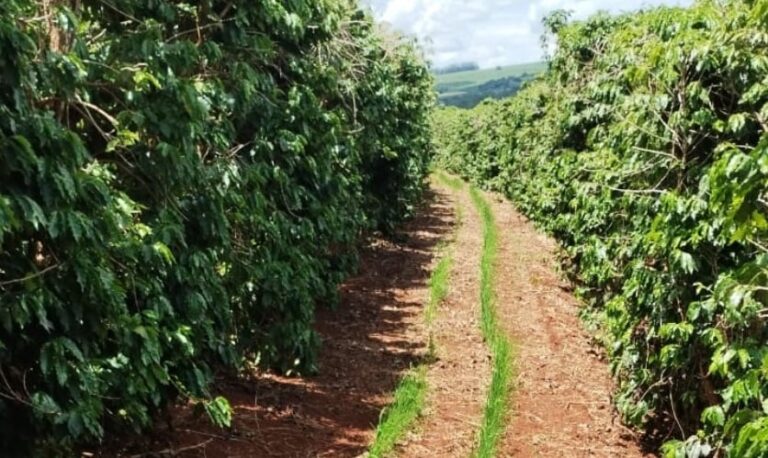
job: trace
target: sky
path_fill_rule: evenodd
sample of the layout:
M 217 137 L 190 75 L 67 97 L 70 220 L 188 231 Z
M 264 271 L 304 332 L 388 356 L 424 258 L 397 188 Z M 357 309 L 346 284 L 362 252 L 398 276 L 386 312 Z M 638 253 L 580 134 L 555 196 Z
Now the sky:
M 533 62 L 542 60 L 540 37 L 542 33 L 541 19 L 551 11 L 559 9 L 572 10 L 574 19 L 583 19 L 600 10 L 619 12 L 660 5 L 689 5 L 693 0 L 363 0 L 373 11 L 377 19 L 388 23 L 401 32 L 418 37 L 426 48 L 430 59 L 436 68 L 463 62 L 476 62 L 482 69 L 503 65 Z

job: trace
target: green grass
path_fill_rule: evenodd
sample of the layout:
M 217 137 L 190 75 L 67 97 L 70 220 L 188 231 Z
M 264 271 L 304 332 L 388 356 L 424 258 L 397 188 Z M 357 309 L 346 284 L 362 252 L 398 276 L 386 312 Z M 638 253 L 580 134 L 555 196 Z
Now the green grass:
M 546 69 L 546 62 L 534 62 L 536 63 L 521 64 L 508 66 L 497 69 L 485 69 L 436 75 L 436 84 L 448 87 L 457 92 L 464 90 L 470 87 L 479 85 L 489 81 L 516 76 L 521 76 L 524 74 L 538 74 L 542 72 Z
M 375 439 L 369 450 L 369 458 L 376 458 L 383 457 L 393 452 L 397 443 L 419 417 L 424 408 L 427 385 L 426 374 L 427 364 L 422 364 L 410 371 L 400 382 L 394 394 L 394 402 L 383 411 L 376 432 Z M 447 244 L 438 246 L 438 252 L 444 253 L 432 273 L 429 280 L 429 299 L 425 309 L 425 320 L 429 332 L 428 361 L 434 361 L 436 357 L 436 346 L 431 328 L 437 316 L 440 304 L 445 300 L 449 291 L 449 282 L 453 261 L 452 253 L 446 249 Z M 462 186 L 461 180 L 454 180 L 439 172 L 438 177 L 442 180 L 449 180 L 449 186 Z M 457 219 L 457 228 L 462 218 L 459 211 Z
M 452 253 L 448 252 L 439 261 L 429 281 L 429 287 L 430 295 L 428 303 L 425 309 L 425 319 L 428 330 L 428 361 L 433 362 L 437 360 L 437 348 L 432 327 L 437 316 L 439 307 L 448 295 L 450 274 L 453 262 Z
M 464 186 L 464 182 L 459 178 L 449 176 L 441 171 L 437 171 L 436 175 L 441 182 L 450 188 L 455 191 L 461 190 Z M 457 211 L 457 214 L 460 214 L 460 207 Z
M 452 264 L 452 255 L 448 253 L 440 259 L 429 281 L 430 298 L 425 311 L 425 317 L 427 325 L 431 326 L 436 318 L 439 306 L 447 296 L 448 292 L 448 282 L 450 275 Z
M 491 349 L 493 360 L 492 376 L 477 444 L 473 456 L 480 458 L 490 458 L 495 456 L 498 443 L 505 430 L 510 401 L 512 374 L 512 346 L 504 331 L 499 327 L 496 309 L 496 300 L 493 288 L 495 273 L 494 267 L 498 248 L 498 236 L 492 210 L 487 202 L 476 188 L 472 187 L 470 191 L 471 198 L 481 217 L 483 224 L 483 246 L 481 260 L 480 298 L 481 302 L 481 323 L 483 334 Z
M 375 458 L 384 457 L 393 451 L 395 446 L 412 424 L 416 421 L 423 409 L 427 390 L 426 373 L 426 366 L 422 365 L 413 370 L 402 379 L 395 392 L 393 403 L 387 408 L 382 413 L 374 441 L 370 449 L 369 458 Z
M 544 71 L 546 67 L 545 62 L 517 65 L 500 68 L 469 71 L 444 74 L 436 76 L 436 87 L 441 105 L 470 108 L 475 106 L 487 98 L 498 99 L 512 96 L 521 88 L 523 84 Z

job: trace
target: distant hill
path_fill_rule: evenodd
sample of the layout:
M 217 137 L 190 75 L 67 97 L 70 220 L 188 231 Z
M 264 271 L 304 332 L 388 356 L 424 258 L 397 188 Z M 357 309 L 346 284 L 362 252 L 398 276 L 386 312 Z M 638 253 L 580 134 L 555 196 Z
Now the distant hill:
M 533 78 L 546 69 L 546 63 L 542 62 L 514 65 L 491 69 L 484 69 L 441 74 L 435 75 L 440 102 L 445 105 L 472 108 L 486 98 L 501 98 L 513 95 L 519 90 L 523 83 Z

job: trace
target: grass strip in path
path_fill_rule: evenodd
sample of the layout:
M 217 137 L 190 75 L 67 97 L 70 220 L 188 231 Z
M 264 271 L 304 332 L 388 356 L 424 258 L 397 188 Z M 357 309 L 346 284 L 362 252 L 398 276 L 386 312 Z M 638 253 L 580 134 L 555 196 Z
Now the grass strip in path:
M 439 306 L 448 295 L 448 284 L 452 263 L 452 257 L 449 252 L 441 258 L 433 272 L 429 282 L 430 297 L 425 312 L 425 318 L 427 325 L 431 326 L 436 318 Z
M 430 295 L 429 300 L 425 309 L 425 319 L 428 330 L 429 337 L 428 346 L 428 356 L 429 362 L 434 362 L 437 357 L 436 343 L 434 338 L 433 325 L 437 317 L 439 306 L 444 301 L 448 294 L 448 283 L 450 276 L 453 261 L 451 253 L 449 251 L 441 258 L 431 276 L 429 282 L 429 289 Z
M 440 181 L 454 191 L 457 191 L 462 189 L 465 183 L 459 178 L 449 176 L 441 171 L 437 171 L 436 175 Z
M 441 246 L 440 251 L 446 252 L 440 260 L 432 274 L 429 283 L 430 298 L 425 313 L 426 324 L 429 330 L 429 357 L 432 362 L 436 357 L 436 345 L 434 341 L 432 329 L 434 322 L 436 318 L 439 305 L 445 300 L 448 295 L 448 284 L 453 263 L 453 257 L 450 250 L 444 250 L 446 246 Z M 461 190 L 464 184 L 461 179 L 448 176 L 443 171 L 439 171 L 435 174 L 440 181 L 454 191 Z M 449 243 L 455 242 L 456 232 L 462 223 L 462 210 L 460 205 L 457 201 L 455 208 L 456 221 L 454 233 L 452 239 L 447 242 Z
M 386 456 L 393 451 L 397 443 L 411 427 L 420 415 L 424 408 L 427 386 L 426 376 L 427 368 L 426 364 L 420 364 L 403 378 L 395 391 L 393 403 L 383 411 L 376 432 L 374 441 L 369 451 L 369 458 L 377 458 Z M 432 327 L 438 313 L 438 308 L 448 295 L 448 284 L 453 261 L 451 251 L 446 249 L 444 244 L 437 249 L 444 254 L 433 271 L 429 280 L 429 299 L 425 309 L 425 321 L 429 332 L 428 353 L 429 361 L 434 361 L 436 357 L 436 346 L 433 336 Z
M 369 455 L 370 458 L 382 458 L 392 452 L 397 443 L 420 415 L 424 407 L 424 402 L 427 389 L 426 376 L 426 366 L 422 364 L 417 368 L 413 370 L 402 379 L 395 392 L 393 403 L 383 411 Z
M 483 248 L 481 258 L 481 278 L 480 282 L 481 320 L 482 331 L 491 351 L 493 359 L 492 376 L 477 445 L 473 455 L 478 458 L 490 458 L 495 456 L 499 441 L 504 432 L 509 408 L 512 377 L 512 347 L 508 338 L 499 325 L 496 310 L 494 287 L 495 263 L 498 246 L 498 236 L 492 209 L 476 188 L 470 187 L 470 195 L 483 221 Z

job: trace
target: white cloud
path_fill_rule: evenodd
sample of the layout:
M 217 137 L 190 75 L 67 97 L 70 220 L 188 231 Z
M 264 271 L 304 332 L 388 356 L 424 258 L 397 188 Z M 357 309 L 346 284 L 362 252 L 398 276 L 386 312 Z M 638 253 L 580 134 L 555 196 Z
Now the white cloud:
M 377 19 L 387 22 L 404 33 L 417 36 L 425 45 L 431 59 L 437 67 L 455 63 L 472 61 L 485 68 L 500 65 L 538 61 L 542 58 L 539 39 L 542 32 L 541 19 L 550 12 L 557 9 L 573 10 L 575 19 L 582 19 L 600 10 L 618 12 L 660 5 L 689 5 L 693 0 L 626 0 L 618 7 L 616 0 L 363 0 L 371 7 Z

